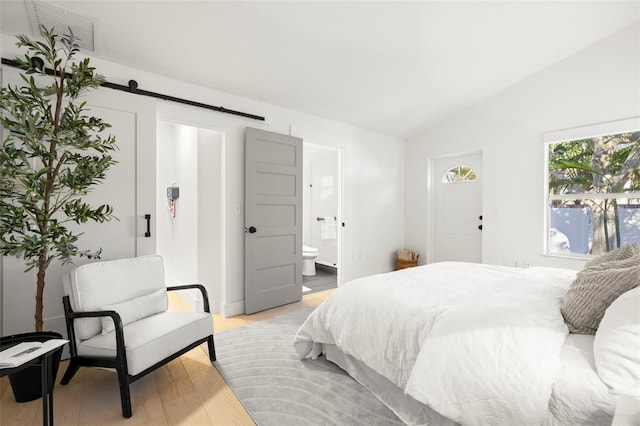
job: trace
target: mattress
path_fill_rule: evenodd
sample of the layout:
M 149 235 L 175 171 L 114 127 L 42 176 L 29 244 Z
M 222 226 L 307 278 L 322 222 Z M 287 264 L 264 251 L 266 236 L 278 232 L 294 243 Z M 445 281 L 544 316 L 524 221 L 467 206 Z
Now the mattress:
M 456 422 L 446 418 L 425 405 L 418 402 L 408 395 L 404 394 L 403 390 L 355 358 L 345 354 L 335 345 L 325 344 L 324 346 L 326 359 L 334 363 L 344 370 L 352 377 L 370 391 L 401 420 L 408 425 L 422 425 L 457 426 Z
M 594 336 L 588 335 L 569 334 L 561 351 L 561 363 L 549 403 L 549 411 L 545 426 L 565 426 L 569 425 L 598 426 L 611 424 L 615 408 L 616 398 L 598 376 L 595 368 L 592 349 Z M 443 416 L 405 394 L 401 389 L 356 359 L 340 351 L 335 345 L 324 344 L 324 353 L 327 359 L 337 365 L 369 390 L 383 403 L 388 407 L 407 425 L 457 426 L 457 423 Z

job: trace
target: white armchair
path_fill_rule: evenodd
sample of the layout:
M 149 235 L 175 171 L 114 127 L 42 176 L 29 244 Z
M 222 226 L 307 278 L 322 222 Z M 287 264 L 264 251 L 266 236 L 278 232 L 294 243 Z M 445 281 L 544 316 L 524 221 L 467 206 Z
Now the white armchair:
M 71 355 L 68 367 L 61 381 L 62 385 L 67 385 L 81 366 L 114 368 L 118 373 L 123 417 L 129 418 L 132 414 L 129 384 L 203 343 L 207 342 L 211 362 L 216 360 L 213 333 L 213 320 L 210 314 L 208 296 L 205 288 L 200 284 L 166 287 L 162 257 L 153 255 L 87 264 L 76 268 L 63 279 L 64 296 L 63 301 Z M 199 289 L 202 293 L 205 312 L 168 312 L 167 291 L 191 288 Z

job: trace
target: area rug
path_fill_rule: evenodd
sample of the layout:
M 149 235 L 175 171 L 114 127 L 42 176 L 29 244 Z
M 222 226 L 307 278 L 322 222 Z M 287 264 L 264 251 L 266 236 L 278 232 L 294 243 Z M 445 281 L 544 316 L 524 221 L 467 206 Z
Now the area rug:
M 217 360 L 215 365 L 258 426 L 349 425 L 403 425 L 401 421 L 369 391 L 349 376 L 344 371 L 322 357 L 316 360 L 299 360 L 292 344 L 296 331 L 312 310 L 306 309 L 221 333 L 215 335 Z

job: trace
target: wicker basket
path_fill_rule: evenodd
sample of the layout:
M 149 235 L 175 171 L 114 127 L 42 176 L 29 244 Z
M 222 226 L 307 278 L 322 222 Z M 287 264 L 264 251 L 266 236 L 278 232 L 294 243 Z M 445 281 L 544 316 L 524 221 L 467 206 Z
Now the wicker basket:
M 413 250 L 407 249 L 402 249 L 397 251 L 395 255 L 396 265 L 396 270 L 397 270 L 418 266 L 419 253 Z
M 402 260 L 396 259 L 396 270 L 399 270 L 412 267 L 418 266 L 418 260 Z

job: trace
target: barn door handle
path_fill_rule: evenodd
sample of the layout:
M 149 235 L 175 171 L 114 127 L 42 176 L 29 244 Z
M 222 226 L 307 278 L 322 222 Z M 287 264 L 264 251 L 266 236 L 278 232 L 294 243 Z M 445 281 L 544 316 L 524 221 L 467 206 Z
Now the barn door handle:
M 144 217 L 146 221 L 146 231 L 144 235 L 146 238 L 151 237 L 150 226 L 151 215 L 146 213 Z

